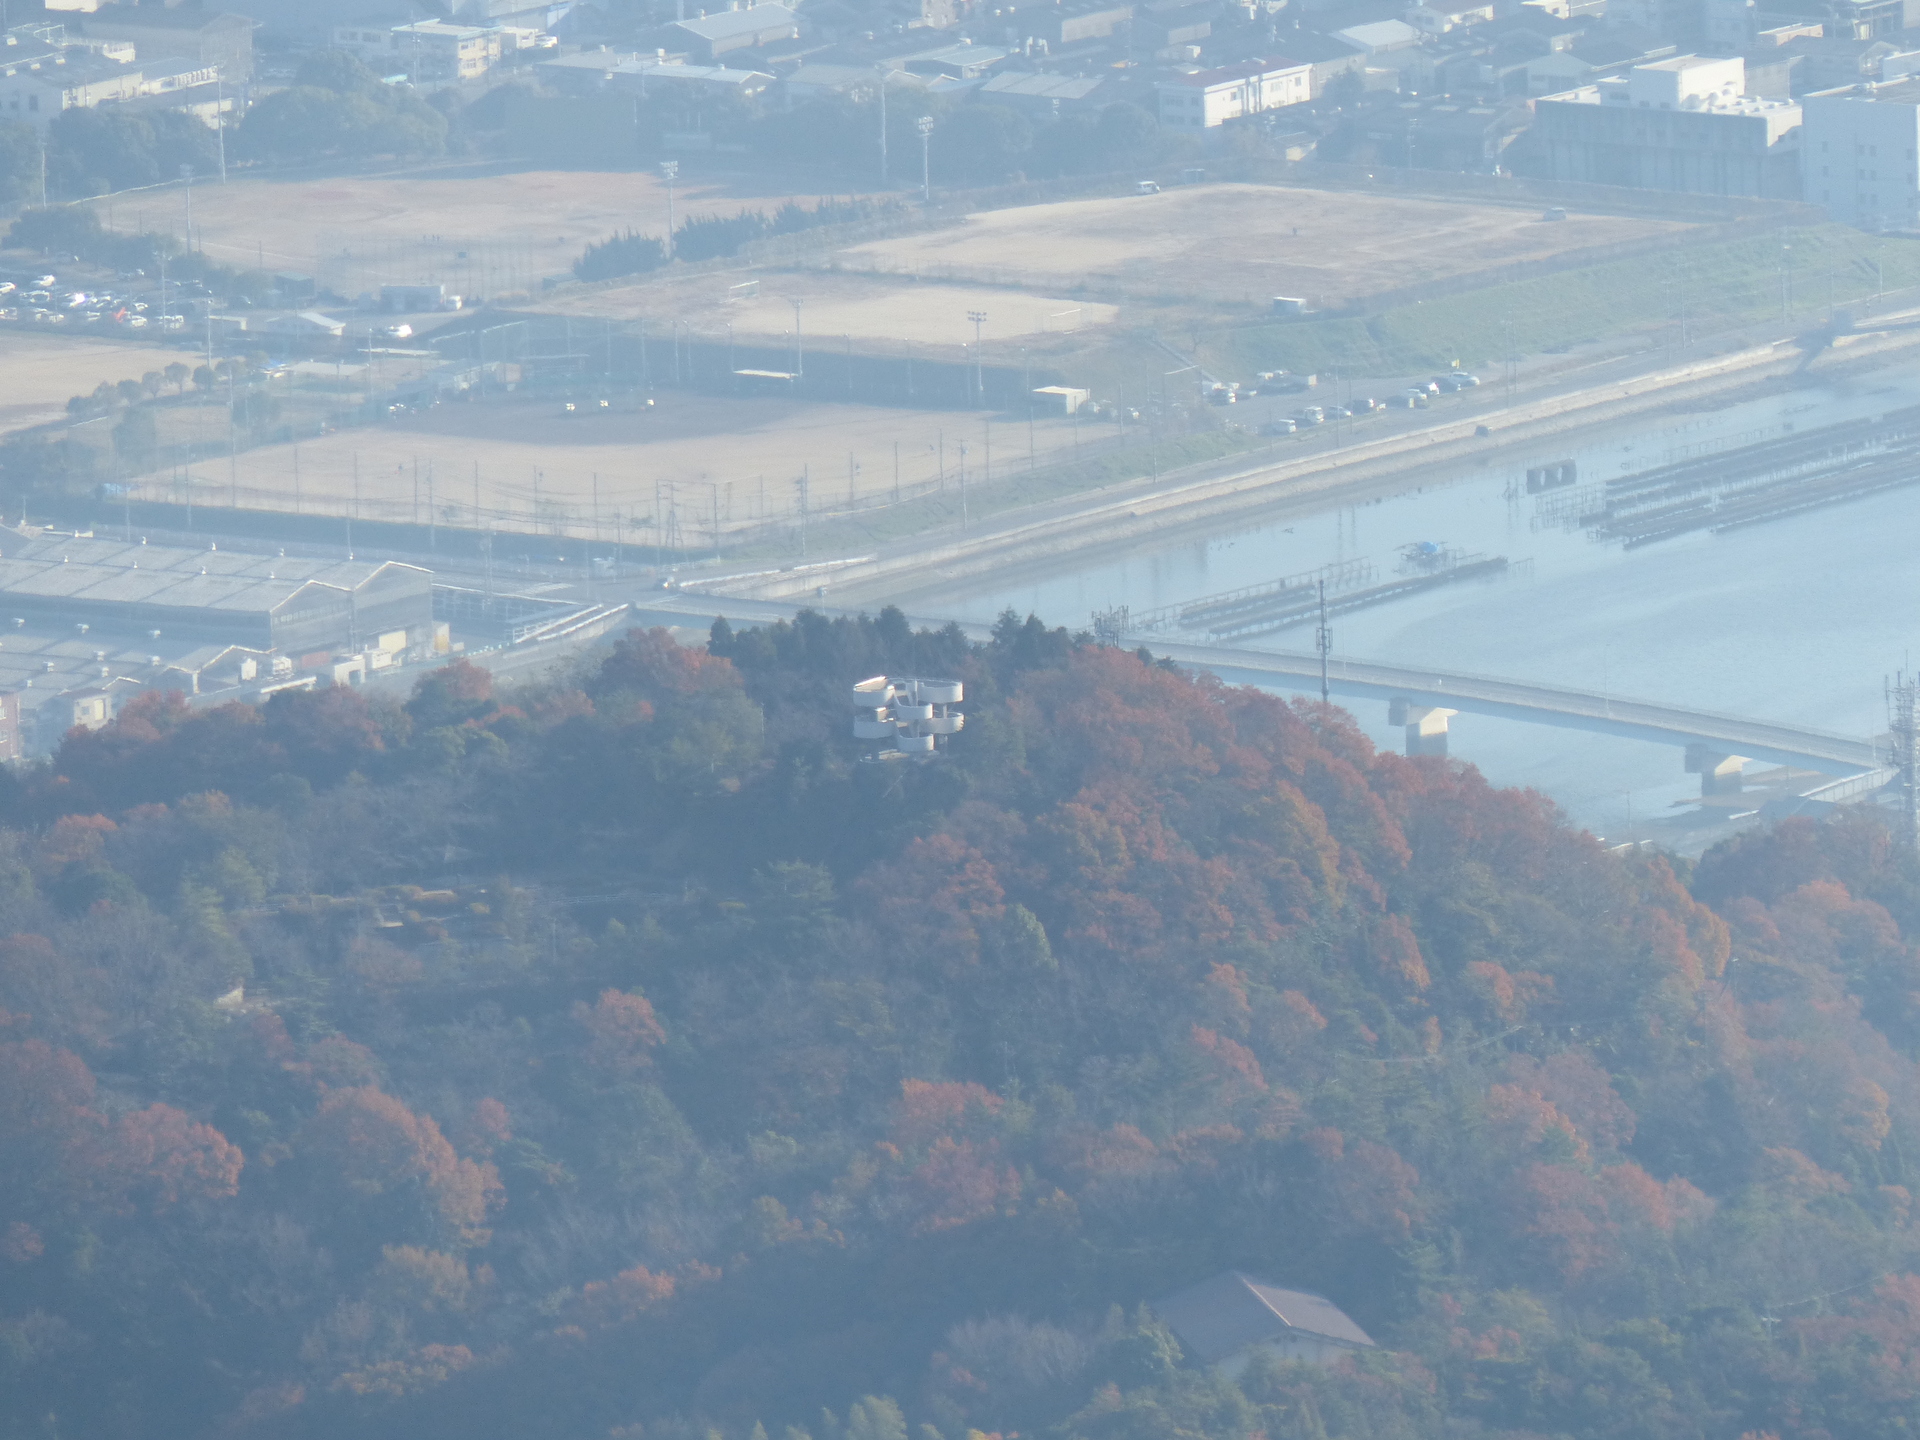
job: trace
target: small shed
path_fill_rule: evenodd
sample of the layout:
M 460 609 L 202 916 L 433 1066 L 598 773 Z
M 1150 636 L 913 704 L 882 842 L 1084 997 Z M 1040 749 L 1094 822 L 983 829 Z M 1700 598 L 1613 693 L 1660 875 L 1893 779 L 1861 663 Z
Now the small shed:
M 1281 1359 L 1330 1364 L 1344 1355 L 1376 1346 L 1374 1341 L 1332 1301 L 1316 1293 L 1277 1286 L 1236 1271 L 1226 1271 L 1151 1303 L 1153 1309 L 1170 1327 L 1190 1359 L 1233 1379 L 1262 1351 Z

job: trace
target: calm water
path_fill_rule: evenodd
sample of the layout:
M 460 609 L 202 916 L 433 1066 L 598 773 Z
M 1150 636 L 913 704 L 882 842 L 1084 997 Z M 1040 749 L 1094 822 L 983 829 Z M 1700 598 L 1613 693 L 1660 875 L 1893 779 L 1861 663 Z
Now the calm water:
M 1583 484 L 1787 432 L 1869 418 L 1920 401 L 1920 365 L 1658 422 L 1577 451 L 1542 451 L 1516 469 L 1468 466 L 1450 483 L 1379 503 L 1142 552 L 1019 586 L 961 593 L 924 603 L 926 611 L 986 620 L 1008 606 L 1078 628 L 1097 610 L 1124 603 L 1136 613 L 1364 556 L 1381 580 L 1392 576 L 1401 546 L 1425 540 L 1531 563 L 1530 573 L 1442 590 L 1334 620 L 1335 651 L 1343 657 L 1462 670 L 1573 686 L 1863 735 L 1885 730 L 1882 678 L 1920 651 L 1919 486 L 1718 537 L 1699 533 L 1629 553 L 1543 521 L 1535 497 L 1516 498 L 1525 464 L 1574 458 Z M 1476 763 L 1497 783 L 1531 785 L 1553 796 L 1575 820 L 1603 833 L 1662 812 L 1699 789 L 1676 748 L 1467 715 L 1453 720 L 1452 754 Z M 1381 704 L 1353 702 L 1357 717 L 1381 745 L 1399 745 Z M 1234 644 L 1297 651 L 1312 647 L 1310 626 Z

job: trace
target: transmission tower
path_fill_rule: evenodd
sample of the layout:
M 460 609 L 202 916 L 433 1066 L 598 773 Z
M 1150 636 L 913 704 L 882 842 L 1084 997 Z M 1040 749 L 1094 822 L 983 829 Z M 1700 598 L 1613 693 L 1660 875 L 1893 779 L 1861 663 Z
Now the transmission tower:
M 1920 679 L 1902 671 L 1885 683 L 1892 745 L 1892 757 L 1900 809 L 1899 835 L 1903 843 L 1912 848 L 1920 848 L 1920 762 L 1920 732 L 1916 728 L 1916 709 L 1920 702 Z

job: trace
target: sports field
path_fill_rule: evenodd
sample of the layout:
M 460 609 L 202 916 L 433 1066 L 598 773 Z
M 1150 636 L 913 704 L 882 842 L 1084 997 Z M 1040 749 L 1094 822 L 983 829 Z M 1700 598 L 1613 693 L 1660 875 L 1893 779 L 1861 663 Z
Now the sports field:
M 609 412 L 567 417 L 558 400 L 513 400 L 443 406 L 375 427 L 344 431 L 298 445 L 270 445 L 192 467 L 194 502 L 425 524 L 431 506 L 441 523 L 465 527 L 481 527 L 582 537 L 593 534 L 597 486 L 600 535 L 650 531 L 672 506 L 685 533 L 710 536 L 717 504 L 721 531 L 798 517 L 804 478 L 809 513 L 821 515 L 855 498 L 890 497 L 897 477 L 903 496 L 948 484 L 958 491 L 963 465 L 970 480 L 1003 479 L 1029 464 L 1029 427 L 976 413 L 704 396 L 668 390 L 650 411 L 616 400 Z M 1090 420 L 1080 429 L 1058 417 L 1035 419 L 1030 436 L 1038 464 L 1112 428 Z M 170 472 L 145 479 L 137 496 L 176 503 L 186 498 L 183 477 Z
M 1117 306 L 1032 290 L 928 283 L 811 269 L 771 273 L 746 269 L 663 279 L 654 283 L 583 291 L 535 306 L 540 312 L 622 320 L 679 321 L 697 334 L 720 335 L 730 327 L 737 336 L 792 338 L 797 310 L 804 343 L 826 345 L 849 337 L 869 348 L 899 341 L 924 346 L 970 345 L 976 337 L 970 314 L 985 314 L 980 337 L 989 344 L 1021 339 L 1046 343 L 1112 322 Z M 756 293 L 745 294 L 742 282 L 757 279 Z
M 103 381 L 140 380 L 147 372 L 160 372 L 171 362 L 197 363 L 192 352 L 90 337 L 60 336 L 10 328 L 0 331 L 0 372 L 6 376 L 5 390 L 0 390 L 0 433 L 65 418 L 68 398 L 90 393 Z
M 313 274 L 322 286 L 350 298 L 389 283 L 445 283 L 454 293 L 491 298 L 537 290 L 545 277 L 565 276 L 586 245 L 627 229 L 659 235 L 666 230 L 667 196 L 663 179 L 649 172 L 479 172 L 292 180 L 256 179 L 195 183 L 190 205 L 196 243 L 210 258 L 239 267 Z M 94 203 L 102 221 L 119 230 L 184 234 L 189 198 L 178 186 Z M 689 163 L 673 195 L 676 220 L 695 214 L 733 214 L 744 208 L 771 208 L 793 197 L 701 178 Z
M 1300 296 L 1318 309 L 1375 293 L 1594 247 L 1684 233 L 1696 227 L 1681 222 L 1573 212 L 1564 220 L 1548 221 L 1537 210 L 1376 194 L 1243 184 L 1214 184 L 1170 189 L 1153 195 L 1071 201 L 978 213 L 949 229 L 870 242 L 845 251 L 847 265 L 922 277 L 1115 289 L 1143 299 L 1196 296 L 1261 300 L 1274 295 Z

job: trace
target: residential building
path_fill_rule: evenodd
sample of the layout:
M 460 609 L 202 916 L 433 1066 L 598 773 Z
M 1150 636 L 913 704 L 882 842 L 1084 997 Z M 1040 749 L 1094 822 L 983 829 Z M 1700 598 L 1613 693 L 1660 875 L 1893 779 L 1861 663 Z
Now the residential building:
M 503 35 L 497 27 L 461 25 L 436 19 L 391 27 L 391 60 L 417 82 L 449 83 L 481 77 L 500 60 L 503 48 Z
M 1443 5 L 1418 5 L 1406 11 L 1406 21 L 1424 34 L 1431 36 L 1443 35 L 1493 20 L 1495 12 L 1492 5 L 1459 7 Z
M 132 44 L 139 61 L 184 60 L 217 67 L 224 82 L 239 87 L 252 81 L 254 22 L 244 16 L 186 6 L 110 4 L 78 18 L 74 34 L 85 42 L 116 41 Z
M 1920 229 L 1920 184 L 1915 155 L 1920 151 L 1920 80 L 1908 79 L 1890 84 L 1858 87 L 1848 92 L 1807 96 L 1801 101 L 1805 117 L 1801 144 L 1804 199 L 1824 207 L 1832 220 L 1869 230 Z
M 1400 20 L 1385 20 L 1346 27 L 1333 32 L 1333 38 L 1349 43 L 1370 58 L 1418 46 L 1423 38 L 1421 31 L 1412 25 Z
M 1097 108 L 1111 101 L 1111 86 L 1105 77 L 1026 72 L 1004 72 L 990 77 L 979 88 L 977 94 L 982 101 L 1005 105 L 1028 114 L 1047 116 L 1078 109 Z
M 803 63 L 782 81 L 783 96 L 790 103 L 833 96 L 844 96 L 858 100 L 870 99 L 877 95 L 883 72 L 889 94 L 924 92 L 927 83 L 926 79 L 890 65 L 886 67 L 814 63 Z
M 89 685 L 40 698 L 28 697 L 39 701 L 31 709 L 31 736 L 26 748 L 38 753 L 47 753 L 57 749 L 64 736 L 73 729 L 100 730 L 109 724 L 114 713 L 113 691 L 108 687 Z M 13 729 L 17 746 L 29 738 L 21 734 L 20 694 L 5 697 L 15 713 Z
M 1267 58 L 1196 73 L 1156 85 L 1160 123 L 1168 129 L 1197 133 L 1232 121 L 1302 103 L 1311 99 L 1310 66 L 1287 59 Z
M 682 97 L 695 103 L 700 97 L 726 95 L 744 99 L 759 95 L 775 82 L 773 75 L 751 70 L 660 61 L 654 59 L 632 61 L 619 67 L 612 77 L 615 84 L 629 88 L 639 95 L 658 97 Z
M 781 3 L 762 3 L 676 22 L 667 27 L 697 58 L 711 62 L 728 53 L 798 38 L 798 22 L 794 11 Z
M 318 311 L 304 310 L 270 318 L 259 328 L 265 333 L 291 338 L 315 340 L 340 338 L 345 333 L 345 323 Z
M 1365 51 L 1353 43 L 1334 37 L 1303 30 L 1289 33 L 1284 41 L 1288 58 L 1310 65 L 1310 89 L 1313 98 L 1319 98 L 1336 78 L 1349 74 L 1364 76 L 1368 58 Z
M 1045 36 L 1053 44 L 1061 46 L 1106 39 L 1120 33 L 1131 25 L 1136 9 L 1130 4 L 1092 7 L 1061 14 Z
M 1684 56 L 1634 67 L 1628 74 L 1541 99 L 1536 103 L 1536 137 L 1546 173 L 1556 180 L 1719 195 L 1798 199 L 1801 193 L 1799 146 L 1802 115 L 1799 103 L 1746 95 L 1742 59 Z
M 1153 1302 L 1151 1308 L 1175 1334 L 1187 1359 L 1231 1379 L 1239 1375 L 1258 1353 L 1267 1353 L 1279 1359 L 1325 1364 L 1376 1346 L 1370 1336 L 1330 1300 L 1316 1293 L 1273 1285 L 1237 1271 L 1227 1271 Z
M 1526 130 L 1530 119 L 1523 98 L 1494 104 L 1466 104 L 1438 96 L 1414 100 L 1383 95 L 1378 103 L 1362 106 L 1353 117 L 1350 163 L 1488 174 L 1502 165 L 1506 149 Z
M 964 43 L 901 57 L 889 63 L 909 73 L 929 79 L 972 80 L 981 78 L 1006 59 L 1009 52 L 998 48 Z
M 52 117 L 69 108 L 84 108 L 129 98 L 138 93 L 141 72 L 127 64 L 84 54 L 73 57 L 58 52 L 53 57 L 0 65 L 0 114 L 8 119 L 44 127 Z

